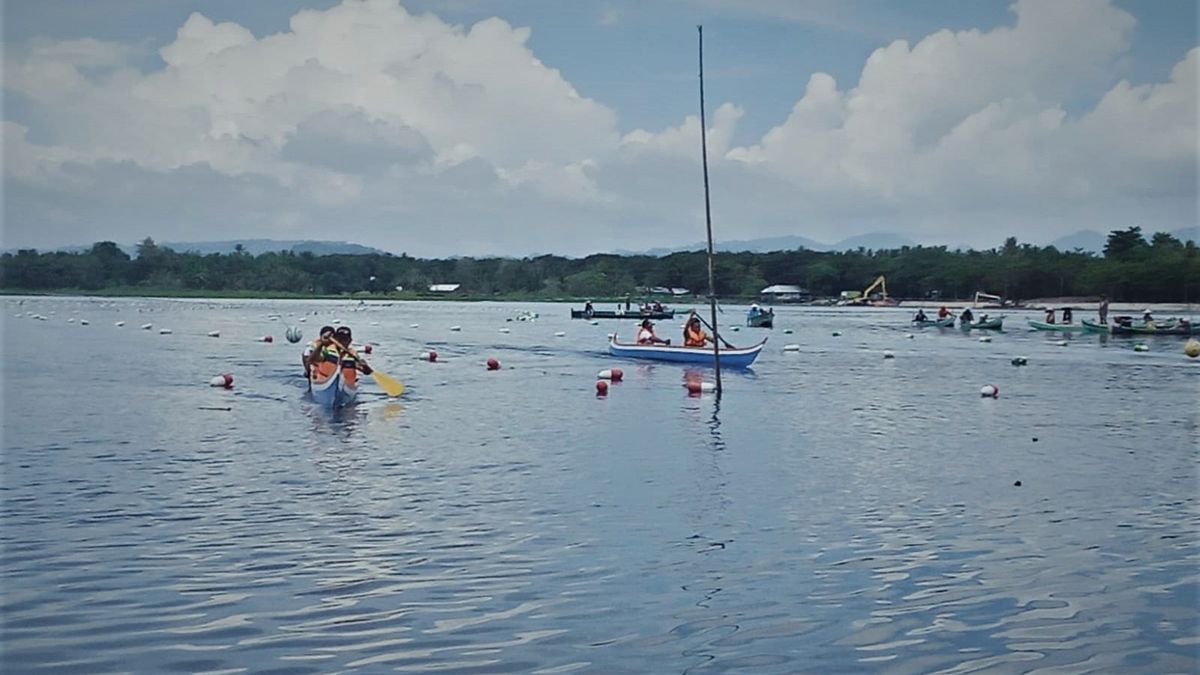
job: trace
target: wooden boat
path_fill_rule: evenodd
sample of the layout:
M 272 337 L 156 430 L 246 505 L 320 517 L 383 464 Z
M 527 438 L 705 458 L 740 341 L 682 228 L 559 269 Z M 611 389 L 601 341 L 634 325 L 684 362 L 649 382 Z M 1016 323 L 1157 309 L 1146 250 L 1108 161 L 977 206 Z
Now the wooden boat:
M 1143 336 L 1147 335 L 1180 336 L 1200 335 L 1200 326 L 1186 322 L 1176 322 L 1168 325 L 1151 328 L 1144 325 L 1130 325 L 1114 324 L 1111 329 L 1112 335 L 1134 335 Z
M 773 328 L 774 315 L 772 310 L 766 312 L 760 312 L 756 314 L 748 314 L 746 322 L 748 327 L 754 327 Z
M 625 358 L 694 364 L 711 366 L 714 362 L 714 351 L 710 348 L 657 345 L 624 344 L 617 342 L 616 337 L 610 337 L 609 348 L 610 355 Z M 764 339 L 753 347 L 734 349 L 721 348 L 719 365 L 723 368 L 746 368 L 752 364 L 764 347 L 768 339 Z
M 620 319 L 637 320 L 650 319 L 654 320 L 673 319 L 676 311 L 669 309 L 664 309 L 660 311 L 650 311 L 644 312 L 634 308 L 629 311 L 597 310 L 593 309 L 592 311 L 571 309 L 571 319 Z
M 917 327 L 935 327 L 944 328 L 953 327 L 955 323 L 955 317 L 949 316 L 942 319 L 928 319 L 921 321 L 913 319 L 912 324 Z
M 990 317 L 984 320 L 980 320 L 968 323 L 962 324 L 961 328 L 968 330 L 972 329 L 985 330 L 1002 330 L 1003 325 L 1004 315 L 996 317 Z
M 1026 319 L 1029 326 L 1036 330 L 1043 331 L 1074 332 L 1085 332 L 1089 329 L 1084 325 L 1086 321 L 1079 324 L 1053 324 L 1031 319 Z M 1107 327 L 1104 331 L 1107 332 Z
M 1107 324 L 1102 324 L 1085 319 L 1081 321 L 1081 326 L 1085 332 L 1094 333 L 1110 333 L 1110 326 Z
M 358 392 L 358 387 L 349 385 L 340 369 L 332 375 L 320 381 L 314 378 L 311 384 L 311 393 L 313 401 L 324 408 L 330 410 L 347 406 L 354 403 Z

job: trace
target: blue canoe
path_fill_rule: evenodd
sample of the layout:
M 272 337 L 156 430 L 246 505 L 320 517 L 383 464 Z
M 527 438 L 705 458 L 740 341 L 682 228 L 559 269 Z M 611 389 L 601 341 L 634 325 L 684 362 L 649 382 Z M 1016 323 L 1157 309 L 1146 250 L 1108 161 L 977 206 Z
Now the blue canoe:
M 614 338 L 610 338 L 609 347 L 610 354 L 617 357 L 705 365 L 712 366 L 714 361 L 713 349 L 709 347 L 700 348 L 676 346 L 623 344 L 617 342 Z M 722 367 L 733 368 L 745 368 L 752 364 L 762 350 L 767 340 L 765 339 L 756 345 L 746 348 L 720 350 L 720 363 Z
M 321 381 L 314 379 L 311 385 L 311 392 L 313 401 L 324 408 L 331 410 L 349 405 L 355 402 L 358 390 L 357 386 L 351 386 L 347 383 L 340 369 L 331 376 Z

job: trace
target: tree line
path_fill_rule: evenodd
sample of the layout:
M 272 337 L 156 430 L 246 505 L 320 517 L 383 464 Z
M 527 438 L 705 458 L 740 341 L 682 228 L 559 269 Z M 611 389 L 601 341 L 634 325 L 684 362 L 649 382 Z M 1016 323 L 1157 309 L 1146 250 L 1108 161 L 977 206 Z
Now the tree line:
M 703 295 L 708 285 L 705 253 L 698 251 L 661 256 L 596 254 L 579 259 L 548 255 L 518 259 L 494 257 L 481 258 L 419 259 L 404 254 L 330 255 L 284 252 L 249 255 L 243 251 L 207 255 L 175 251 L 145 238 L 132 257 L 111 241 L 98 242 L 86 251 L 73 253 L 26 250 L 0 255 L 0 287 L 8 291 L 49 291 L 174 293 L 335 295 L 359 293 L 419 298 L 432 283 L 458 283 L 464 296 L 510 298 L 612 298 L 643 295 L 647 287 L 686 288 Z M 949 250 L 943 246 L 916 246 L 897 249 L 824 252 L 802 249 L 764 253 L 719 253 L 715 259 L 716 293 L 723 297 L 755 297 L 769 284 L 801 285 L 815 296 L 837 296 L 842 290 L 861 290 L 880 274 L 886 276 L 889 295 L 901 298 L 970 298 L 978 290 L 1016 300 L 1041 297 L 1108 296 L 1116 301 L 1189 302 L 1200 300 L 1200 258 L 1196 244 L 1159 231 L 1147 240 L 1138 226 L 1110 232 L 1102 255 L 1022 244 L 1010 236 L 1002 246 L 987 250 Z

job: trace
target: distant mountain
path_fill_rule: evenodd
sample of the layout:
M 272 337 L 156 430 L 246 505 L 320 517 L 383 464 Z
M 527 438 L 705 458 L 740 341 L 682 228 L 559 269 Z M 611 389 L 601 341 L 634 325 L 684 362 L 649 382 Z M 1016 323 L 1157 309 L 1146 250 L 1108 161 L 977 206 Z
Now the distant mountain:
M 216 253 L 225 254 L 234 252 L 239 243 L 247 254 L 255 255 L 270 252 L 289 251 L 295 253 L 309 252 L 315 255 L 353 255 L 380 254 L 385 253 L 378 249 L 348 242 L 334 241 L 248 239 L 240 240 L 201 242 L 160 242 L 161 246 L 168 247 L 179 252 L 192 252 L 204 255 Z
M 844 239 L 829 247 L 828 250 L 840 251 L 855 250 L 859 248 L 878 250 L 900 249 L 906 246 L 917 246 L 916 242 L 901 235 L 887 232 L 873 232 Z
M 270 252 L 288 251 L 296 254 L 310 252 L 314 255 L 354 255 L 385 254 L 382 250 L 353 243 L 337 241 L 248 239 L 238 240 L 202 242 L 155 242 L 160 246 L 179 252 L 189 252 L 202 255 L 234 253 L 239 243 L 247 254 L 254 255 Z M 78 253 L 91 250 L 92 245 L 75 245 L 44 250 Z M 129 256 L 136 256 L 137 244 L 117 244 Z M 16 250 L 4 251 L 14 253 Z
M 760 253 L 803 248 L 815 251 L 839 251 L 852 250 L 862 247 L 870 249 L 889 249 L 916 245 L 913 241 L 893 233 L 880 232 L 860 235 L 842 240 L 832 246 L 806 237 L 794 235 L 762 238 L 746 240 L 731 240 L 717 242 L 714 247 L 718 252 L 751 252 Z M 701 242 L 690 245 L 672 248 L 656 248 L 638 252 L 623 250 L 614 251 L 619 255 L 638 255 L 663 256 L 682 251 L 700 251 L 706 249 L 708 244 Z
M 1108 235 L 1092 230 L 1081 230 L 1049 242 L 1048 246 L 1052 246 L 1061 251 L 1073 251 L 1077 249 L 1098 254 L 1103 251 Z

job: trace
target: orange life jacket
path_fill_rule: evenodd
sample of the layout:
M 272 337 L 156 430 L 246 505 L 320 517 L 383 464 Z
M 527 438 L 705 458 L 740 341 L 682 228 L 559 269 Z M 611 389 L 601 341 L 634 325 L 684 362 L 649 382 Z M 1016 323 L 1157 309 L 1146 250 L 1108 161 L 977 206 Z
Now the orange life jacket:
M 700 327 L 693 331 L 689 325 L 684 332 L 684 345 L 690 347 L 703 347 L 706 341 L 706 334 Z

